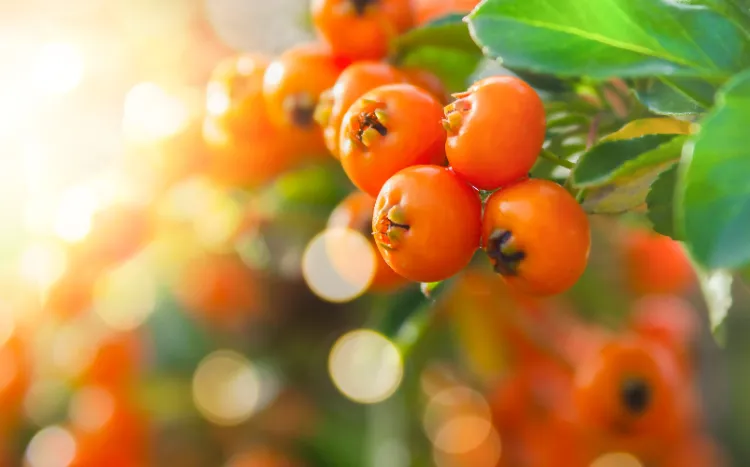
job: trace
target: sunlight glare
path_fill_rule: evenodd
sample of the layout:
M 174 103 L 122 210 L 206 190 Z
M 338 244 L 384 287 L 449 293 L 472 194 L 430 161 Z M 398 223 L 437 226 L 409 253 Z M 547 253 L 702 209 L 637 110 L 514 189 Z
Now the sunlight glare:
M 73 44 L 61 42 L 47 44 L 41 48 L 36 59 L 32 74 L 32 83 L 37 90 L 44 94 L 65 94 L 75 89 L 82 80 L 84 72 L 84 59 L 81 50 Z
M 64 193 L 58 206 L 54 229 L 60 239 L 70 242 L 75 242 L 84 239 L 88 234 L 91 228 L 92 218 L 99 207 L 99 199 L 95 190 L 87 186 L 77 186 L 70 189 Z
M 188 103 L 176 95 L 167 91 L 157 84 L 146 82 L 134 86 L 128 93 L 125 99 L 123 119 L 123 131 L 126 138 L 133 143 L 149 143 L 161 141 L 181 132 L 189 123 L 191 113 Z
M 51 242 L 42 242 L 40 241 L 32 244 L 25 249 L 21 257 L 20 272 L 22 277 L 42 291 L 46 290 L 62 276 L 65 271 L 67 264 L 67 256 L 65 250 L 58 244 Z

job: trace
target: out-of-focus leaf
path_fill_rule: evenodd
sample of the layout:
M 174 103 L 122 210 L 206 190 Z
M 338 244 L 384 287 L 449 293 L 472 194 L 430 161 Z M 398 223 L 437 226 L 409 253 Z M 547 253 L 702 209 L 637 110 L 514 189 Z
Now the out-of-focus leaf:
M 695 260 L 709 270 L 726 268 L 734 270 L 750 264 L 750 153 L 750 138 L 747 133 L 750 126 L 750 72 L 744 72 L 730 81 L 718 95 L 716 107 L 702 123 L 700 132 L 693 136 L 686 148 L 681 177 L 677 192 L 677 221 L 690 251 Z
M 446 49 L 455 49 L 471 53 L 478 53 L 479 49 L 470 36 L 467 24 L 462 19 L 467 15 L 461 14 L 450 14 L 439 18 L 423 26 L 413 29 L 399 37 L 395 42 L 394 46 L 400 54 L 409 53 L 409 51 L 422 47 L 438 47 Z
M 712 103 L 716 87 L 710 83 L 696 79 L 682 78 L 674 78 L 669 80 L 657 78 L 634 79 L 633 86 L 637 99 L 651 111 L 658 114 L 680 116 L 693 116 L 704 112 L 706 108 L 702 103 Z
M 654 231 L 678 240 L 675 232 L 674 223 L 675 216 L 674 209 L 674 198 L 678 172 L 676 165 L 659 175 L 658 179 L 654 182 L 647 196 L 646 200 L 648 208 L 648 217 L 652 224 Z
M 404 66 L 421 68 L 432 72 L 443 82 L 450 93 L 464 90 L 483 57 L 481 51 L 473 41 L 468 31 L 468 27 L 461 14 L 451 14 L 402 35 L 394 44 L 395 54 L 399 63 Z

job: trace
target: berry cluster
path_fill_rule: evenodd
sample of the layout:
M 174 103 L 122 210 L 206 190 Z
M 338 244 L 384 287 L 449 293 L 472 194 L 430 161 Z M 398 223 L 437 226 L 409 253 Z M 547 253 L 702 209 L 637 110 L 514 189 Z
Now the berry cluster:
M 544 144 L 545 122 L 543 105 L 535 90 L 515 77 L 497 76 L 480 80 L 442 109 L 433 97 L 413 85 L 405 84 L 382 85 L 364 94 L 352 103 L 341 122 L 337 152 L 347 176 L 364 192 L 377 197 L 372 220 L 372 230 L 380 253 L 393 270 L 408 279 L 420 282 L 433 282 L 449 278 L 467 265 L 481 244 L 498 272 L 512 284 L 529 293 L 545 295 L 563 292 L 573 285 L 584 271 L 589 253 L 590 237 L 587 217 L 572 195 L 559 185 L 545 180 L 529 179 L 528 175 Z M 482 206 L 480 191 L 493 192 Z M 333 132 L 338 120 L 334 118 L 327 128 Z M 339 106 L 334 96 L 332 108 Z
M 501 466 L 549 466 L 638 465 L 665 467 L 679 466 L 716 467 L 724 465 L 723 455 L 703 427 L 702 405 L 697 384 L 698 372 L 696 355 L 700 326 L 699 315 L 686 300 L 673 295 L 649 295 L 638 298 L 630 304 L 630 310 L 622 326 L 612 329 L 581 321 L 557 302 L 542 301 L 518 293 L 485 271 L 470 269 L 462 274 L 448 304 L 451 313 L 487 315 L 488 310 L 502 308 L 488 324 L 503 349 L 504 361 L 501 370 L 488 374 L 487 398 L 492 409 L 495 428 L 502 437 Z
M 545 113 L 540 97 L 528 84 L 512 76 L 494 76 L 478 81 L 465 92 L 449 96 L 438 79 L 425 70 L 399 67 L 385 60 L 392 39 L 415 24 L 414 14 L 424 21 L 452 6 L 431 13 L 407 0 L 378 1 L 318 0 L 312 2 L 312 16 L 321 41 L 292 47 L 272 62 L 256 55 L 245 55 L 219 65 L 208 87 L 208 114 L 204 128 L 205 139 L 214 150 L 211 166 L 216 179 L 245 185 L 260 184 L 312 157 L 328 152 L 339 160 L 350 181 L 363 192 L 343 203 L 341 209 L 362 210 L 366 194 L 374 198 L 371 233 L 384 261 L 399 277 L 418 282 L 434 282 L 449 278 L 466 266 L 481 246 L 499 272 L 514 286 L 533 294 L 557 294 L 573 286 L 586 267 L 590 241 L 588 219 L 574 198 L 562 187 L 546 180 L 532 180 L 527 177 L 541 150 L 545 137 Z M 489 196 L 483 206 L 482 191 Z M 335 225 L 352 227 L 347 221 Z

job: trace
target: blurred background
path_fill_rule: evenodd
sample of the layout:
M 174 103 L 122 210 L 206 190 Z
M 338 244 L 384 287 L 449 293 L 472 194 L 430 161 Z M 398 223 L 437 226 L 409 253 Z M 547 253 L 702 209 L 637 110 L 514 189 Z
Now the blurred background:
M 333 157 L 285 173 L 260 190 L 223 189 L 202 172 L 209 156 L 201 135 L 207 81 L 218 62 L 239 52 L 260 52 L 271 56 L 312 37 L 307 0 L 4 0 L 0 10 L 0 466 L 59 467 L 75 466 L 264 467 L 333 466 L 499 466 L 507 444 L 496 414 L 523 402 L 502 400 L 499 383 L 513 379 L 504 339 L 507 327 L 488 310 L 510 311 L 531 306 L 510 298 L 481 259 L 436 304 L 425 298 L 418 285 L 405 285 L 394 292 L 365 294 L 373 271 L 347 271 L 364 280 L 343 279 L 327 249 L 333 240 L 352 249 L 363 248 L 358 239 L 320 236 L 332 211 L 353 189 Z M 701 318 L 699 384 L 709 432 L 717 434 L 721 448 L 742 459 L 747 423 L 727 415 L 728 408 L 747 415 L 744 332 L 748 319 L 733 313 L 724 336 L 727 348 L 721 351 L 708 333 L 701 296 L 694 279 L 687 278 L 674 295 Z M 594 250 L 589 273 L 566 297 L 532 304 L 540 310 L 610 329 L 621 327 L 634 302 L 645 293 L 629 286 L 619 225 L 610 219 L 594 219 Z M 556 321 L 566 352 L 577 355 L 571 324 Z M 603 460 L 595 467 L 639 467 L 632 458 L 620 456 Z M 533 447 L 546 443 L 557 432 L 543 430 L 523 442 Z M 747 288 L 738 283 L 735 309 L 747 302 Z

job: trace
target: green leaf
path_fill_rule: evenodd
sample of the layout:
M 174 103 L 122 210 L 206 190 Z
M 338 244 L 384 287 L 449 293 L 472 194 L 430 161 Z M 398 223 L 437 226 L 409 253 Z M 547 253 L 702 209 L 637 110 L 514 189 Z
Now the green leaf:
M 663 1 L 643 0 L 526 0 L 522 2 L 511 0 L 486 0 L 469 15 L 470 32 L 486 54 L 503 59 L 505 66 L 561 76 L 588 76 L 598 79 L 613 77 L 678 76 L 727 77 L 750 63 L 750 48 L 741 29 L 725 17 L 709 9 Z
M 604 141 L 585 153 L 573 173 L 573 182 L 575 186 L 586 189 L 582 205 L 587 212 L 594 214 L 619 214 L 641 207 L 644 203 L 652 185 L 661 173 L 673 166 L 679 159 L 682 147 L 686 137 L 682 135 L 647 135 L 633 139 Z
M 412 30 L 399 37 L 394 44 L 396 61 L 402 66 L 422 68 L 432 72 L 441 79 L 450 92 L 457 92 L 465 89 L 468 83 L 469 77 L 474 73 L 483 57 L 481 51 L 473 41 L 469 33 L 467 24 L 463 20 L 464 15 L 458 14 L 451 14 L 418 28 Z
M 740 268 L 750 263 L 750 137 L 747 132 L 750 127 L 750 70 L 733 78 L 717 96 L 717 106 L 703 122 L 700 130 L 686 147 L 686 152 L 681 169 L 683 174 L 678 187 L 678 223 L 690 251 L 697 262 L 709 269 L 725 268 L 730 269 Z
M 661 173 L 651 187 L 646 199 L 648 210 L 648 218 L 652 223 L 654 231 L 667 236 L 677 239 L 674 227 L 674 204 L 675 188 L 677 180 L 677 166 L 673 167 Z
M 435 74 L 451 93 L 465 90 L 471 77 L 482 59 L 481 53 L 477 52 L 469 53 L 460 50 L 429 46 L 431 47 L 421 47 L 406 55 L 401 61 L 401 66 L 419 68 L 427 70 Z
M 631 139 L 606 141 L 600 143 L 584 154 L 573 172 L 573 184 L 579 188 L 586 188 L 600 186 L 616 182 L 620 179 L 631 179 L 643 172 L 649 172 L 653 168 L 661 168 L 656 175 L 670 166 L 679 159 L 681 149 L 686 137 L 668 134 L 654 134 Z
M 467 24 L 462 19 L 466 16 L 462 14 L 451 14 L 437 19 L 421 27 L 413 29 L 399 37 L 396 41 L 394 45 L 399 54 L 418 48 L 427 46 L 432 47 L 438 47 L 446 49 L 456 49 L 467 52 L 479 52 L 479 49 L 470 36 Z
M 705 107 L 698 102 L 712 102 L 716 88 L 712 84 L 699 80 L 683 78 L 678 78 L 670 80 L 665 80 L 657 78 L 635 79 L 633 86 L 637 99 L 652 112 L 663 115 L 687 116 L 699 114 L 705 111 Z

